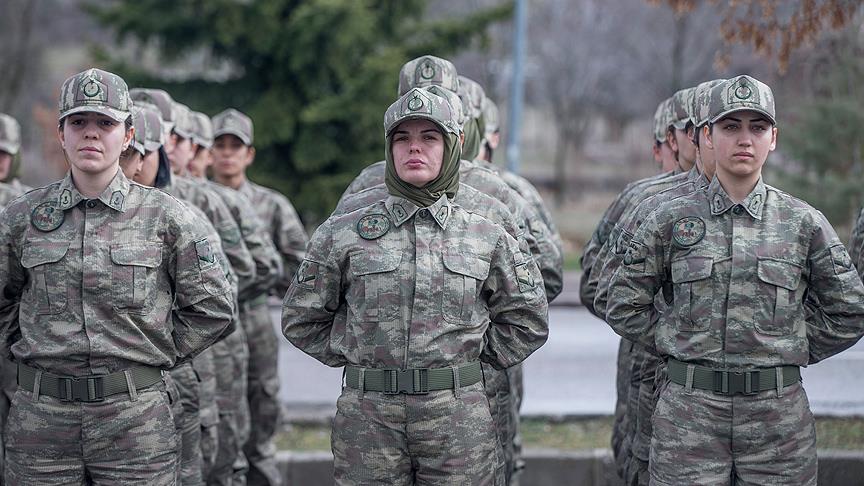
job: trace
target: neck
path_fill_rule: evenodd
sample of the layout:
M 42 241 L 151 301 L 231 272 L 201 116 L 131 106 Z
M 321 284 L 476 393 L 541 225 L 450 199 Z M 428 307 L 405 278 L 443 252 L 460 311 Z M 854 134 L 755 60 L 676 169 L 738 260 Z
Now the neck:
M 214 178 L 217 183 L 230 187 L 234 189 L 238 189 L 246 180 L 245 172 L 240 172 L 239 174 L 233 175 L 228 176 L 219 174 L 214 174 Z
M 119 169 L 116 165 L 111 169 L 95 174 L 84 173 L 77 170 L 73 167 L 71 170 L 73 183 L 78 191 L 87 198 L 98 198 L 111 182 Z
M 758 183 L 761 173 L 757 172 L 743 176 L 735 176 L 718 170 L 716 173 L 718 180 L 729 197 L 736 203 L 741 203 L 751 193 Z
M 693 161 L 688 161 L 682 158 L 678 158 L 678 165 L 681 171 L 683 172 L 687 172 L 693 167 L 695 162 Z

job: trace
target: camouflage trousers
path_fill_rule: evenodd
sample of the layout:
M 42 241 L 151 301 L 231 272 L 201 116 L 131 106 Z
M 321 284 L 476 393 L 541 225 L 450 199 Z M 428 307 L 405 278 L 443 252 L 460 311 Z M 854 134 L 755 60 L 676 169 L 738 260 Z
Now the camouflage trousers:
M 245 479 L 249 468 L 242 450 L 242 446 L 248 438 L 249 422 L 249 412 L 246 389 L 246 379 L 248 356 L 245 333 L 239 325 L 235 332 L 212 346 L 217 383 L 216 393 L 219 415 L 218 451 L 215 463 L 206 481 L 209 486 L 242 486 L 246 484 Z
M 663 362 L 659 357 L 649 352 L 643 347 L 634 343 L 630 352 L 631 368 L 631 378 L 630 397 L 627 410 L 628 422 L 631 426 L 629 458 L 624 469 L 625 484 L 629 486 L 647 486 L 649 482 L 648 465 L 652 433 L 652 418 L 659 395 L 657 391 L 657 371 Z
M 199 416 L 201 431 L 201 440 L 200 444 L 202 463 L 202 478 L 206 480 L 215 463 L 218 449 L 218 435 L 219 413 L 216 397 L 217 380 L 215 374 L 215 366 L 212 347 L 205 350 L 193 359 L 192 366 L 198 378 L 200 384 L 199 391 L 199 401 L 200 407 Z
M 631 457 L 630 450 L 632 439 L 629 409 L 629 399 L 632 387 L 631 374 L 631 351 L 633 346 L 632 342 L 621 338 L 619 345 L 616 369 L 616 401 L 611 442 L 611 446 L 617 473 L 623 480 L 626 476 L 627 466 Z
M 281 407 L 278 397 L 280 383 L 278 373 L 278 349 L 279 337 L 276 333 L 265 298 L 260 297 L 241 304 L 240 319 L 245 329 L 249 353 L 247 395 L 251 420 L 248 439 L 243 448 L 249 467 L 247 482 L 250 486 L 277 486 L 281 484 L 281 476 L 276 463 L 275 454 L 276 450 L 273 440 L 279 422 Z
M 741 395 L 725 396 L 698 389 L 687 390 L 684 386 L 668 382 L 663 387 L 655 410 L 649 466 L 652 485 L 729 485 L 731 475 L 734 485 L 763 485 L 816 486 L 817 466 L 815 424 L 803 386 L 799 383 L 784 388 L 780 397 L 775 389 L 748 396 Z
M 170 486 L 176 484 L 177 458 L 177 440 L 169 397 L 164 382 L 133 393 L 108 396 L 103 402 L 89 403 L 66 402 L 19 388 L 12 400 L 7 428 L 5 484 L 21 486 L 36 485 L 43 486 L 75 484 L 112 485 Z
M 510 427 L 510 388 L 507 370 L 498 370 L 486 363 L 482 363 L 484 391 L 487 399 L 490 413 L 497 438 L 495 444 L 498 449 L 497 456 L 501 461 L 496 466 L 496 475 L 503 484 L 509 484 L 512 468 L 512 442 L 508 443 Z
M 201 442 L 200 403 L 199 399 L 200 391 L 200 382 L 191 364 L 187 363 L 171 369 L 170 375 L 179 393 L 179 401 L 182 407 L 181 415 L 175 418 L 175 423 L 179 444 L 179 485 L 184 486 L 198 486 L 203 484 L 202 471 Z
M 459 389 L 458 393 L 451 390 L 435 391 L 425 395 L 388 395 L 378 392 L 365 392 L 345 387 L 337 403 L 337 413 L 332 426 L 331 444 L 334 457 L 335 483 L 340 486 L 375 486 L 444 485 L 501 486 L 501 477 L 495 474 L 499 461 L 496 435 L 483 385 L 479 383 Z
M 4 358 L 0 358 L 0 484 L 2 484 L 3 473 L 4 469 L 5 441 L 5 430 L 11 401 L 17 390 L 17 368 L 15 364 L 9 361 Z
M 520 478 L 526 464 L 522 458 L 522 439 L 520 429 L 521 406 L 524 395 L 523 374 L 523 368 L 521 363 L 508 369 L 507 371 L 510 388 L 510 415 L 508 439 L 512 449 L 512 466 L 508 484 L 511 486 L 519 486 Z

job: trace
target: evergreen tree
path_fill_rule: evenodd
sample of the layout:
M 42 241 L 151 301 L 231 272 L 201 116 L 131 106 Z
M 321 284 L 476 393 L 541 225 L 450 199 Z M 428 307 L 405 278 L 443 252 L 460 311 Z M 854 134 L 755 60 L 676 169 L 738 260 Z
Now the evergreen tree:
M 173 62 L 191 53 L 203 53 L 230 66 L 228 79 L 215 81 L 199 76 L 178 83 L 113 59 L 113 67 L 133 86 L 161 87 L 192 108 L 213 115 L 230 105 L 250 115 L 255 123 L 256 161 L 250 169 L 251 177 L 290 196 L 308 225 L 328 217 L 342 191 L 364 166 L 383 158 L 383 113 L 396 98 L 399 67 L 410 59 L 427 53 L 445 57 L 476 42 L 486 42 L 485 31 L 491 23 L 510 17 L 511 3 L 461 18 L 426 21 L 425 0 L 202 0 L 177 2 L 173 0 L 123 0 L 91 7 L 91 12 L 102 24 L 115 28 L 120 40 L 131 38 L 158 47 L 163 59 Z

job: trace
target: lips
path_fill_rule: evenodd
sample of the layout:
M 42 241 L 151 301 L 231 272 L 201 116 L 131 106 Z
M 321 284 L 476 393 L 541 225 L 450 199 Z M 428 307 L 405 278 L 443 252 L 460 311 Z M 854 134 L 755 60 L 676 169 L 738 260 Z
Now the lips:
M 407 160 L 404 164 L 405 166 L 412 167 L 419 167 L 425 165 L 425 162 L 419 159 L 414 158 Z
M 88 146 L 80 149 L 79 150 L 79 151 L 88 152 L 100 153 L 103 151 L 97 148 Z
M 740 152 L 733 154 L 734 157 L 749 158 L 753 158 L 754 156 L 753 154 L 746 152 Z

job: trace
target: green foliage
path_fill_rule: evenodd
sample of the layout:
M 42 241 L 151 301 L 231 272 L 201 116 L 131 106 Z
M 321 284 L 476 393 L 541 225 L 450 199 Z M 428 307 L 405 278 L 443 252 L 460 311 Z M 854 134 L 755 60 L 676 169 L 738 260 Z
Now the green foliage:
M 114 27 L 120 40 L 131 38 L 144 42 L 156 41 L 164 60 L 176 61 L 189 52 L 206 51 L 216 59 L 231 61 L 233 76 L 227 81 L 200 79 L 172 82 L 115 59 L 112 66 L 133 86 L 161 87 L 194 109 L 213 115 L 230 105 L 250 115 L 255 122 L 255 145 L 258 154 L 250 177 L 288 194 L 307 223 L 315 223 L 328 216 L 345 187 L 364 166 L 383 158 L 383 113 L 395 99 L 400 66 L 410 59 L 426 53 L 445 56 L 484 40 L 487 25 L 511 16 L 511 3 L 464 17 L 431 22 L 424 20 L 425 0 L 192 0 L 180 2 L 172 0 L 121 0 L 113 3 L 92 5 L 89 10 L 102 24 Z

